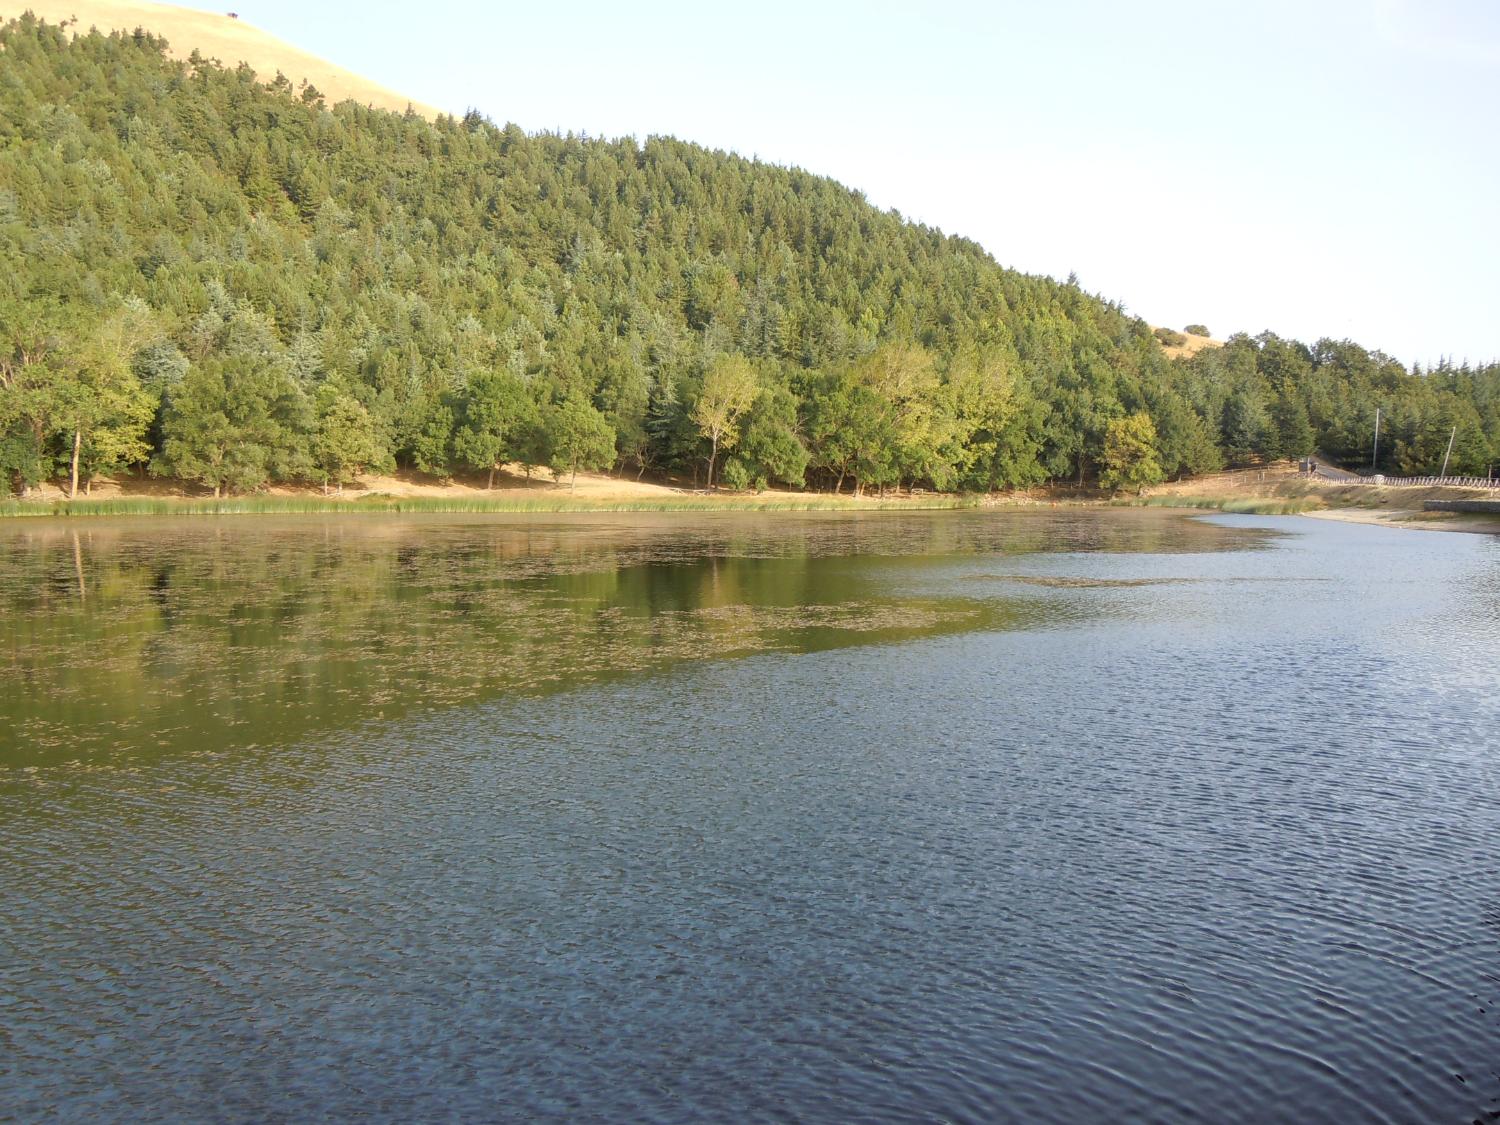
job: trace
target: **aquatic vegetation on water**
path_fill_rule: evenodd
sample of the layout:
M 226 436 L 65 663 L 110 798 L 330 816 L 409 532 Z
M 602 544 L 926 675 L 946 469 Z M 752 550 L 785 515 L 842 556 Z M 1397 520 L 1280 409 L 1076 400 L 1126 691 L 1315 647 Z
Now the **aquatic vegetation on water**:
M 0 791 L 8 847 L 0 871 L 0 960 L 7 964 L 6 1095 L 14 1117 L 217 1117 L 366 1117 L 494 1117 L 498 1089 L 515 1116 L 671 1120 L 820 1115 L 830 1080 L 853 1092 L 849 1116 L 985 1116 L 975 1105 L 1042 1107 L 1041 1116 L 1169 1120 L 1232 1089 L 1251 1091 L 1273 1118 L 1470 1120 L 1495 1101 L 1491 918 L 1499 878 L 1476 818 L 1496 805 L 1490 773 L 1500 715 L 1489 671 L 1500 625 L 1491 543 L 1467 536 L 1368 535 L 1318 520 L 1279 530 L 1138 507 L 1019 512 L 447 516 L 18 520 L 0 524 L 0 653 L 12 691 L 0 692 Z

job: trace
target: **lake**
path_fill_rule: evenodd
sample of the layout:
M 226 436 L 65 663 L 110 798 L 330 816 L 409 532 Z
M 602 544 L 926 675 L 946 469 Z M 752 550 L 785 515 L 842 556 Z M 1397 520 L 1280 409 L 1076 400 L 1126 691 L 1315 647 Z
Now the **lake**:
M 0 1119 L 1014 1121 L 1120 1119 L 1471 1122 L 1500 1116 L 1500 538 L 1267 517 L 1211 517 L 1131 510 L 455 517 L 339 516 L 0 521 Z

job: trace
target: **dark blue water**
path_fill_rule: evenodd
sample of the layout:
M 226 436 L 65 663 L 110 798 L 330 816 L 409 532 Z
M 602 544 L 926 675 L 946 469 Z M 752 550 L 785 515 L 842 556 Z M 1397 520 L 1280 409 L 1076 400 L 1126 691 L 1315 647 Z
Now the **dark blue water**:
M 0 860 L 0 1117 L 132 1120 L 1107 1120 L 1474 1121 L 1500 1112 L 1500 541 L 1288 519 L 1223 518 L 1164 539 L 1141 540 L 1133 513 L 1100 514 L 1122 537 L 1032 537 L 1024 517 L 934 514 L 931 520 L 998 520 L 987 532 L 917 555 L 858 538 L 812 554 L 820 589 L 884 590 L 921 608 L 970 606 L 974 625 L 897 639 L 791 644 L 719 660 L 700 654 L 542 693 L 499 694 L 278 743 L 16 765 L 6 790 Z M 677 550 L 660 573 L 698 564 Z

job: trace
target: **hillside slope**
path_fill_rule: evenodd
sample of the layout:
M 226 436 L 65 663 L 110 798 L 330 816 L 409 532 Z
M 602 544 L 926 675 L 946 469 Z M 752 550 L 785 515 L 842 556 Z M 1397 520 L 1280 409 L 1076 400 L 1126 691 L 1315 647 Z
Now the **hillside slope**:
M 1454 431 L 1453 469 L 1479 473 L 1500 444 L 1500 367 L 1415 373 L 1353 344 L 1236 336 L 1189 359 L 1168 360 L 1145 322 L 1075 284 L 1008 271 L 974 242 L 904 220 L 833 180 L 668 138 L 609 141 L 500 128 L 476 114 L 425 118 L 327 101 L 208 62 L 183 63 L 153 34 L 78 34 L 27 17 L 0 27 L 0 485 L 24 489 L 61 474 L 68 484 L 132 466 L 231 491 L 401 467 L 437 476 L 488 473 L 507 463 L 674 473 L 689 481 L 838 489 L 898 486 L 986 491 L 1061 478 L 1121 487 L 1264 457 L 1365 450 L 1374 407 L 1383 408 L 1382 469 L 1436 468 Z
M 270 81 L 280 71 L 298 88 L 304 81 L 316 87 L 331 104 L 345 100 L 402 113 L 409 107 L 431 119 L 440 111 L 410 99 L 278 39 L 239 18 L 231 18 L 226 12 L 209 12 L 139 0 L 0 0 L 0 23 L 27 10 L 54 25 L 76 18 L 75 33 L 85 33 L 94 26 L 103 32 L 144 29 L 168 41 L 170 54 L 184 60 L 195 50 L 231 68 L 242 62 L 250 66 L 261 80 Z

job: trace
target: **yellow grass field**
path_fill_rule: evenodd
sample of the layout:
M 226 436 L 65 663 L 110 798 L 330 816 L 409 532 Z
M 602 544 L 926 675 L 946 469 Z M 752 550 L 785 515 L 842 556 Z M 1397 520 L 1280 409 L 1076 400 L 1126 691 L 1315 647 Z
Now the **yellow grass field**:
M 1182 333 L 1186 338 L 1184 344 L 1173 346 L 1163 346 L 1163 350 L 1168 358 L 1189 358 L 1207 348 L 1222 347 L 1223 341 L 1205 337 Z M 1154 330 L 1160 326 L 1153 326 Z
M 136 0 L 0 0 L 0 19 L 16 18 L 28 9 L 51 24 L 76 19 L 75 33 L 85 33 L 93 26 L 104 32 L 142 28 L 168 40 L 171 55 L 185 60 L 194 49 L 231 67 L 243 62 L 252 68 L 260 80 L 270 82 L 279 71 L 296 85 L 306 81 L 317 87 L 330 105 L 347 100 L 402 113 L 409 107 L 427 118 L 437 117 L 440 110 L 417 102 L 282 41 L 240 19 L 230 17 L 226 11 L 210 12 Z

